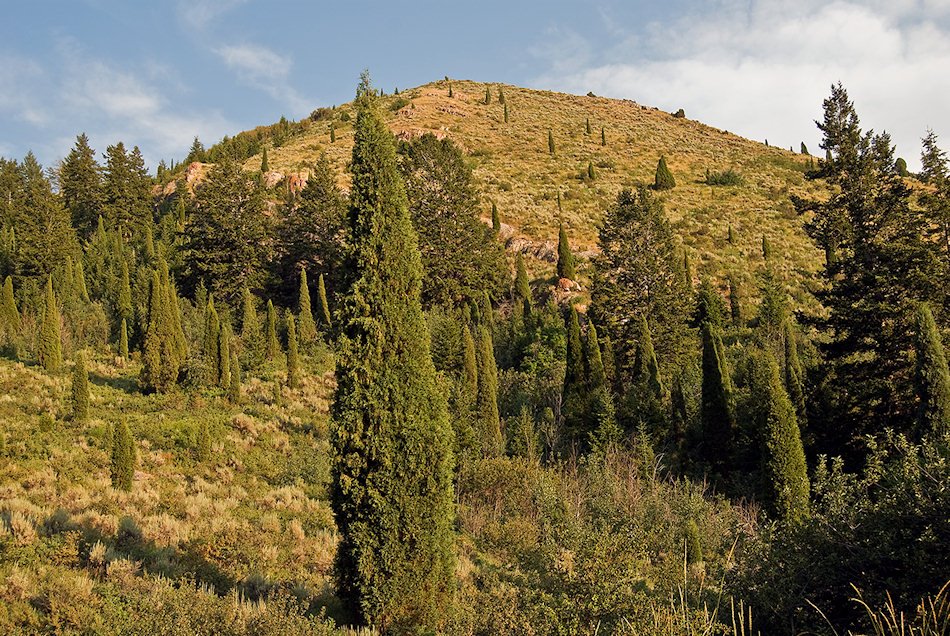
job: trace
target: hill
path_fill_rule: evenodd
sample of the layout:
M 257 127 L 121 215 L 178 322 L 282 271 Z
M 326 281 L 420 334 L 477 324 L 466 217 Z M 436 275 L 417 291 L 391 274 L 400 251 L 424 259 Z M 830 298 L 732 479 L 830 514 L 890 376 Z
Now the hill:
M 814 196 L 822 186 L 803 177 L 813 158 L 756 142 L 698 122 L 630 101 L 533 90 L 509 85 L 443 80 L 386 96 L 388 124 L 400 140 L 428 133 L 451 139 L 465 151 L 480 188 L 485 221 L 490 218 L 491 201 L 498 206 L 508 247 L 533 256 L 532 275 L 545 278 L 552 275 L 557 236 L 558 192 L 561 196 L 561 213 L 576 254 L 588 257 L 596 251 L 597 226 L 619 190 L 643 183 L 652 184 L 659 157 L 664 155 L 678 185 L 663 194 L 667 213 L 688 254 L 696 275 L 707 274 L 722 283 L 726 274 L 737 274 L 754 287 L 753 273 L 762 262 L 762 236 L 768 238 L 797 305 L 815 308 L 806 289 L 823 263 L 821 254 L 806 235 L 788 197 L 793 194 Z M 305 130 L 278 147 L 268 147 L 269 168 L 280 172 L 306 174 L 306 164 L 325 152 L 337 169 L 341 185 L 348 186 L 347 164 L 352 148 L 352 104 L 316 112 Z M 742 177 L 739 186 L 706 186 L 706 171 L 720 172 L 732 169 Z M 259 170 L 262 156 L 256 154 L 245 162 L 246 170 Z M 555 152 L 549 153 L 548 131 L 554 140 Z M 595 179 L 587 178 L 588 163 L 593 164 Z M 491 94 L 490 104 L 485 104 L 486 90 Z M 733 243 L 727 239 L 732 225 Z

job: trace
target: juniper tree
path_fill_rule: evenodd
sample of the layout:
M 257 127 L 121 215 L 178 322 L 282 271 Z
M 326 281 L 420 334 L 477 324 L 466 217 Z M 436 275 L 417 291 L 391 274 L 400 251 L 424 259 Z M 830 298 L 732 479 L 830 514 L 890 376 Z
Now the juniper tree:
M 113 427 L 111 457 L 111 480 L 114 488 L 127 491 L 131 491 L 136 462 L 134 442 L 127 423 L 123 418 Z
M 479 324 L 485 325 L 488 329 L 490 333 L 494 334 L 495 328 L 494 312 L 490 296 L 486 290 L 481 296 L 481 306 L 479 310 Z
M 505 123 L 509 123 L 509 112 L 507 103 L 505 103 L 504 106 L 504 121 Z
M 718 329 L 722 329 L 725 325 L 725 315 L 726 309 L 722 298 L 708 277 L 703 276 L 699 286 L 696 298 L 696 309 L 693 323 L 699 327 L 706 323 L 712 324 Z
M 257 313 L 256 299 L 246 286 L 243 292 L 242 307 L 241 336 L 241 343 L 244 350 L 247 355 L 245 358 L 251 361 L 258 361 L 263 352 L 262 334 Z
M 491 335 L 486 326 L 482 325 L 477 328 L 478 341 L 476 349 L 477 386 L 475 406 L 475 413 L 476 429 L 482 456 L 487 457 L 493 457 L 502 454 L 503 448 L 497 394 L 498 390 L 497 371 L 494 355 Z
M 124 320 L 128 323 L 132 320 L 133 316 L 132 296 L 128 266 L 127 262 L 124 258 L 120 258 L 120 276 L 117 303 L 117 316 L 120 320 Z
M 595 180 L 596 177 L 593 163 L 589 160 L 586 170 L 587 179 L 591 181 Z
M 287 352 L 286 356 L 287 378 L 287 386 L 293 389 L 298 387 L 300 383 L 299 359 L 297 331 L 295 321 L 292 314 L 288 314 L 287 319 Z
M 15 335 L 19 332 L 21 324 L 20 317 L 16 304 L 11 276 L 6 276 L 4 283 L 2 293 L 0 297 L 0 342 L 4 342 L 9 343 Z
M 797 341 L 795 331 L 790 320 L 786 320 L 784 326 L 784 350 L 785 354 L 784 367 L 785 372 L 784 377 L 786 392 L 795 410 L 796 415 L 800 424 L 804 423 L 806 404 L 804 386 L 804 369 L 799 358 Z
M 208 365 L 210 376 L 208 379 L 210 383 L 216 385 L 220 376 L 219 357 L 219 342 L 221 326 L 212 296 L 209 295 L 205 310 L 205 319 L 202 351 Z
M 666 163 L 665 156 L 661 156 L 658 162 L 655 176 L 654 187 L 655 190 L 667 190 L 675 187 L 675 180 Z
M 555 145 L 553 135 L 553 131 L 549 128 L 548 135 L 548 146 L 549 154 L 553 155 L 555 152 Z
M 454 97 L 453 88 L 450 82 L 448 90 L 448 96 L 449 98 L 453 98 Z
M 506 448 L 508 456 L 524 458 L 530 462 L 536 462 L 538 457 L 537 436 L 534 419 L 526 405 L 522 405 L 519 415 L 507 420 L 506 427 Z
M 761 250 L 763 259 L 767 261 L 770 260 L 772 255 L 770 242 L 769 242 L 767 237 L 763 234 L 761 241 Z
M 332 121 L 329 127 L 330 143 L 335 143 L 336 138 L 335 131 L 335 125 Z
M 489 105 L 491 101 L 491 94 L 490 87 L 486 86 L 486 89 L 483 103 L 486 105 Z
M 267 358 L 271 360 L 275 359 L 280 352 L 280 346 L 277 335 L 277 315 L 272 301 L 268 300 L 267 304 L 266 319 L 266 333 L 265 337 L 266 343 L 266 352 Z
M 237 405 L 241 399 L 241 371 L 239 359 L 236 353 L 232 353 L 230 363 L 230 376 L 228 397 L 230 402 Z
M 638 428 L 642 426 L 655 435 L 665 436 L 667 432 L 661 429 L 667 418 L 665 412 L 666 390 L 661 380 L 659 366 L 652 340 L 650 328 L 645 316 L 640 315 L 640 334 L 633 370 L 629 396 L 632 400 L 634 423 Z
M 729 297 L 730 315 L 734 326 L 740 326 L 742 321 L 742 292 L 741 287 L 736 275 L 729 275 L 728 279 L 729 287 Z
M 503 89 L 504 88 L 500 87 L 498 89 L 498 102 L 502 104 L 506 104 L 506 101 Z
M 918 401 L 918 434 L 922 436 L 930 434 L 943 435 L 950 433 L 950 372 L 939 332 L 930 309 L 926 303 L 920 303 L 917 309 L 915 334 L 916 364 L 915 382 Z
M 168 305 L 168 295 L 158 272 L 153 272 L 149 290 L 148 304 L 142 349 L 142 368 L 140 376 L 140 382 L 144 390 L 164 392 L 169 390 L 177 380 L 181 360 L 173 329 L 171 314 L 172 309 Z
M 62 364 L 62 357 L 60 323 L 60 316 L 57 301 L 52 282 L 51 274 L 47 279 L 44 311 L 40 331 L 38 347 L 38 356 L 40 364 L 49 372 L 57 372 Z
M 615 409 L 604 366 L 596 328 L 592 322 L 589 322 L 583 351 L 586 370 L 586 398 L 589 403 L 585 435 L 583 441 L 589 448 L 602 450 L 619 441 L 622 435 L 616 419 Z
M 807 148 L 804 142 L 801 142 L 800 150 L 800 154 L 804 155 L 808 155 L 809 153 Z
M 409 631 L 436 627 L 454 589 L 452 453 L 452 435 L 445 402 L 437 388 L 421 304 L 421 260 L 410 218 L 406 196 L 396 163 L 395 144 L 365 75 L 356 98 L 357 114 L 351 169 L 353 176 L 348 230 L 349 262 L 354 281 L 337 314 L 338 333 L 337 384 L 331 409 L 334 426 L 331 502 L 341 536 L 335 565 L 339 596 L 360 622 L 370 623 L 383 631 Z
M 563 221 L 559 221 L 558 245 L 557 274 L 559 278 L 564 278 L 573 280 L 575 278 L 574 259 L 569 243 Z
M 128 360 L 129 356 L 129 350 L 128 333 L 127 322 L 125 318 L 122 318 L 120 325 L 119 334 L 118 355 L 123 360 Z
M 493 200 L 491 206 L 491 215 L 492 229 L 496 234 L 500 231 L 501 227 L 500 217 L 498 211 L 497 205 Z
M 567 316 L 566 361 L 564 383 L 562 391 L 561 410 L 564 421 L 565 439 L 572 444 L 587 444 L 584 434 L 588 403 L 587 396 L 587 375 L 580 326 L 576 308 L 571 307 Z
M 522 253 L 518 252 L 516 259 L 516 274 L 514 284 L 513 299 L 516 313 L 523 310 L 530 315 L 533 305 L 532 296 L 527 274 Z
M 262 151 L 262 157 L 260 171 L 262 174 L 266 174 L 269 170 L 267 147 L 265 146 Z
M 74 286 L 79 297 L 83 302 L 89 302 L 90 299 L 86 282 L 84 267 L 82 260 L 81 259 L 77 261 L 74 273 L 75 282 Z
M 756 428 L 762 434 L 762 481 L 766 505 L 777 518 L 794 524 L 807 516 L 809 505 L 809 485 L 806 462 L 794 408 L 780 381 L 778 366 L 770 353 L 763 351 L 753 356 L 752 383 L 752 392 L 755 397 L 754 411 Z
M 902 177 L 908 177 L 909 173 L 907 169 L 907 164 L 905 159 L 901 158 L 897 158 L 895 162 L 895 169 L 898 175 Z
M 222 324 L 218 332 L 219 336 L 217 350 L 218 358 L 217 369 L 218 373 L 217 382 L 218 387 L 225 389 L 230 386 L 231 376 L 231 333 L 228 324 Z
M 298 326 L 298 335 L 300 342 L 306 345 L 313 344 L 316 340 L 317 336 L 316 325 L 313 317 L 309 287 L 306 270 L 300 269 L 299 284 L 298 307 L 299 311 Z
M 735 236 L 732 224 L 730 223 L 728 226 L 727 235 L 727 239 L 730 244 L 735 245 Z
M 82 351 L 78 351 L 75 356 L 71 387 L 71 409 L 73 422 L 84 422 L 88 419 L 89 411 L 89 404 L 90 400 L 88 374 L 85 357 Z
M 602 146 L 606 146 L 606 142 L 605 129 L 603 126 L 601 129 L 601 144 Z
M 470 404 L 474 405 L 477 394 L 478 388 L 477 355 L 475 342 L 471 330 L 467 325 L 463 325 L 463 365 L 462 382 L 463 392 L 466 396 Z
M 713 325 L 707 323 L 702 326 L 702 392 L 701 405 L 702 457 L 716 472 L 725 473 L 732 451 L 732 444 L 735 426 L 732 383 L 721 339 L 717 330 Z
M 318 278 L 318 298 L 320 317 L 326 329 L 332 328 L 332 323 L 324 280 L 323 274 L 321 273 Z
M 589 135 L 592 133 L 591 129 L 590 120 L 588 116 L 585 121 L 585 134 Z
M 689 519 L 686 525 L 685 532 L 685 555 L 687 564 L 693 564 L 703 562 L 703 556 L 699 529 L 697 524 L 694 519 Z

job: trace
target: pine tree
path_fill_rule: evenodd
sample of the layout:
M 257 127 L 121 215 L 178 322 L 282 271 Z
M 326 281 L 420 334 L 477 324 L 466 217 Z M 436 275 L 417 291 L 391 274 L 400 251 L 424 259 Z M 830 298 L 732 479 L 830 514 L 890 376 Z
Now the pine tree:
M 721 339 L 715 327 L 706 322 L 702 329 L 702 387 L 701 420 L 703 445 L 702 455 L 708 464 L 720 473 L 724 472 L 728 465 L 732 450 L 732 443 L 735 425 L 732 391 L 732 384 Z
M 298 301 L 299 314 L 298 323 L 298 333 L 299 341 L 305 345 L 313 344 L 316 341 L 317 335 L 316 325 L 313 317 L 309 287 L 306 270 L 301 268 L 300 275 L 300 281 Z
M 804 370 L 799 357 L 795 331 L 790 320 L 786 320 L 784 326 L 785 378 L 785 388 L 788 396 L 795 410 L 799 423 L 804 423 L 805 413 Z
M 326 329 L 332 328 L 332 323 L 324 280 L 323 274 L 321 273 L 318 279 L 318 297 L 320 317 Z
M 477 386 L 475 409 L 476 428 L 483 457 L 493 457 L 502 454 L 503 448 L 497 394 L 497 369 L 495 361 L 491 334 L 485 326 L 479 326 L 478 331 L 478 343 L 476 348 Z
M 452 432 L 444 399 L 438 391 L 420 299 L 422 270 L 404 190 L 396 165 L 395 142 L 364 75 L 357 97 L 349 237 L 354 281 L 337 315 L 338 331 L 337 384 L 331 412 L 335 424 L 331 500 L 341 537 L 336 564 L 339 596 L 361 622 L 369 622 L 384 632 L 421 631 L 437 627 L 454 589 Z
M 501 227 L 500 217 L 498 211 L 497 204 L 492 200 L 491 214 L 492 228 L 496 234 L 500 231 Z
M 563 221 L 559 221 L 558 247 L 557 274 L 559 278 L 564 278 L 573 280 L 575 278 L 574 259 L 569 243 Z
M 548 146 L 549 154 L 553 155 L 555 152 L 555 145 L 553 135 L 553 131 L 549 128 L 548 135 Z
M 114 488 L 131 492 L 136 462 L 134 441 L 125 420 L 121 419 L 113 428 L 111 459 L 111 480 Z
M 81 423 L 87 421 L 89 413 L 89 404 L 90 400 L 88 375 L 85 357 L 82 351 L 76 352 L 71 388 L 71 408 L 73 421 Z
M 232 353 L 230 364 L 229 401 L 233 404 L 238 404 L 241 400 L 241 370 L 239 361 L 236 353 Z
M 665 156 L 661 156 L 658 163 L 655 176 L 654 189 L 657 190 L 667 190 L 675 187 L 675 180 L 666 163 Z
M 778 366 L 771 354 L 763 351 L 753 357 L 752 392 L 755 397 L 755 409 L 756 428 L 763 436 L 762 480 L 766 504 L 777 518 L 790 523 L 798 522 L 808 515 L 809 503 L 809 485 L 806 462 L 794 408 L 783 387 L 780 379 Z
M 52 191 L 50 182 L 32 153 L 28 153 L 20 167 L 20 188 L 19 205 L 13 206 L 12 217 L 5 222 L 16 228 L 16 249 L 17 271 L 20 275 L 40 277 L 48 275 L 58 266 L 65 262 L 69 255 L 78 253 L 76 234 L 72 226 L 69 213 L 63 205 L 61 198 Z M 67 284 L 73 281 L 60 281 Z
M 276 311 L 272 301 L 268 299 L 266 315 L 266 355 L 269 360 L 275 359 L 281 350 L 277 335 L 277 326 L 276 328 L 277 318 Z
M 943 435 L 950 433 L 950 372 L 938 329 L 929 306 L 924 302 L 917 307 L 916 324 L 916 370 L 915 379 L 916 391 L 919 402 L 918 411 L 918 432 L 921 436 L 930 434 Z
M 269 173 L 269 165 L 268 158 L 267 147 L 265 146 L 262 151 L 262 156 L 260 172 L 263 174 Z
M 299 387 L 299 358 L 297 332 L 295 322 L 292 314 L 288 314 L 287 319 L 287 353 L 286 357 L 287 369 L 287 386 L 293 389 Z
M 118 349 L 119 357 L 124 361 L 129 359 L 129 350 L 128 333 L 127 322 L 125 318 L 122 318 L 120 325 L 119 336 L 119 344 Z
M 40 363 L 47 372 L 56 373 L 62 365 L 62 357 L 60 323 L 60 316 L 52 282 L 51 274 L 47 279 L 45 303 L 45 309 L 41 325 L 38 349 L 38 357 Z
M 533 302 L 527 274 L 522 253 L 518 252 L 516 259 L 516 275 L 514 285 L 514 299 L 515 311 L 520 311 L 525 310 L 529 315 L 533 307 Z

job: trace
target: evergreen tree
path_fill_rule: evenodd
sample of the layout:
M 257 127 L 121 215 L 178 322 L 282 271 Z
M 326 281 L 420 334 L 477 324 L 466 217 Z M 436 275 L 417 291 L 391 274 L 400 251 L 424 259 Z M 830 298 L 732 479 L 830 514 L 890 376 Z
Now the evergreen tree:
M 269 173 L 269 165 L 268 158 L 267 147 L 265 146 L 262 151 L 262 156 L 260 172 L 263 174 Z
M 500 231 L 501 227 L 500 217 L 498 211 L 496 203 L 492 201 L 491 213 L 492 229 L 496 234 Z
M 606 146 L 605 128 L 603 126 L 601 129 L 601 144 L 602 146 Z
M 897 173 L 900 177 L 908 177 L 909 173 L 907 169 L 907 164 L 905 159 L 901 158 L 897 158 L 895 165 L 895 169 Z
M 316 325 L 313 317 L 309 287 L 306 270 L 300 270 L 300 282 L 298 300 L 299 315 L 298 322 L 298 336 L 301 342 L 307 345 L 313 344 L 316 340 L 317 336 Z
M 281 350 L 277 335 L 277 326 L 276 328 L 277 318 L 276 311 L 271 300 L 268 299 L 266 317 L 266 348 L 267 358 L 271 360 L 275 359 Z
M 697 295 L 696 308 L 694 319 L 694 324 L 699 327 L 706 323 L 711 324 L 718 329 L 722 329 L 725 324 L 725 314 L 726 310 L 723 300 L 718 291 L 713 286 L 711 281 L 708 277 L 704 276 L 701 281 Z
M 654 189 L 657 190 L 667 190 L 675 187 L 675 180 L 666 163 L 665 157 L 661 156 L 658 163 L 655 176 Z
M 574 259 L 568 240 L 563 221 L 559 222 L 558 247 L 557 274 L 559 278 L 564 278 L 573 280 L 575 278 Z
M 329 126 L 330 144 L 335 143 L 336 138 L 335 131 L 335 123 L 331 122 Z
M 357 96 L 357 114 L 352 164 L 353 183 L 348 243 L 351 247 L 349 265 L 355 279 L 338 314 L 337 386 L 331 412 L 335 424 L 331 500 L 341 537 L 336 564 L 339 595 L 361 622 L 371 623 L 382 631 L 410 631 L 436 628 L 454 588 L 452 454 L 452 434 L 445 402 L 438 391 L 420 299 L 422 268 L 404 189 L 396 165 L 395 144 L 365 75 Z
M 124 237 L 128 239 L 152 223 L 151 196 L 151 179 L 145 167 L 144 160 L 138 148 L 127 151 L 123 142 L 107 147 L 102 190 L 102 214 L 108 227 L 113 230 L 119 230 Z
M 769 242 L 767 237 L 763 234 L 761 241 L 761 250 L 763 258 L 765 261 L 771 260 L 771 246 Z
M 937 138 L 933 130 L 928 130 L 927 135 L 922 139 L 923 145 L 921 155 L 921 170 L 918 177 L 923 181 L 934 186 L 933 192 L 921 194 L 921 201 L 925 207 L 934 229 L 935 240 L 943 245 L 945 272 L 950 270 L 950 179 L 948 179 L 948 162 L 946 153 L 937 145 Z
M 590 448 L 604 449 L 620 440 L 621 432 L 617 423 L 613 401 L 607 379 L 595 325 L 591 322 L 588 326 L 584 350 L 584 358 L 586 366 L 587 386 L 587 398 L 589 405 L 586 441 Z
M 81 259 L 77 261 L 74 272 L 75 280 L 74 286 L 80 300 L 88 303 L 90 300 L 86 283 L 84 267 Z
M 503 448 L 497 394 L 498 387 L 497 380 L 497 369 L 495 361 L 491 334 L 485 326 L 479 326 L 478 331 L 478 344 L 476 348 L 477 387 L 475 409 L 476 430 L 479 439 L 482 456 L 487 457 L 493 457 L 502 454 Z
M 489 105 L 491 101 L 491 94 L 490 87 L 486 86 L 484 101 L 483 103 L 486 105 Z
M 553 155 L 555 152 L 555 145 L 553 135 L 553 131 L 549 128 L 548 135 L 548 146 L 549 154 Z
M 210 377 L 206 379 L 213 385 L 217 385 L 220 377 L 220 362 L 219 347 L 221 324 L 213 300 L 213 296 L 209 296 L 205 310 L 205 321 L 202 351 L 208 366 Z
M 790 523 L 801 521 L 808 514 L 809 502 L 809 486 L 806 463 L 800 433 L 793 406 L 782 385 L 777 364 L 771 354 L 763 351 L 753 357 L 752 392 L 755 397 L 755 409 L 756 428 L 763 436 L 762 480 L 765 500 L 769 509 L 777 518 Z
M 227 389 L 230 385 L 231 381 L 231 332 L 229 327 L 226 323 L 221 325 L 218 333 L 219 335 L 217 351 L 218 355 L 218 362 L 217 367 L 218 373 L 217 386 L 223 389 Z
M 470 404 L 474 404 L 477 396 L 478 386 L 477 358 L 476 347 L 471 331 L 468 326 L 463 325 L 463 367 L 462 382 L 463 390 L 467 397 Z
M 713 469 L 721 473 L 726 471 L 732 451 L 732 443 L 735 426 L 732 384 L 720 336 L 714 326 L 707 323 L 702 328 L 702 397 L 701 406 L 702 456 Z
M 534 420 L 527 406 L 523 405 L 518 416 L 510 419 L 506 427 L 507 439 L 507 452 L 509 456 L 523 458 L 532 463 L 538 460 L 537 437 Z
M 596 176 L 594 167 L 593 163 L 589 160 L 586 171 L 587 179 L 591 181 L 595 180 Z
M 73 421 L 82 423 L 88 419 L 90 398 L 88 376 L 86 365 L 85 357 L 82 351 L 76 352 L 71 388 L 71 408 Z
M 916 368 L 915 381 L 918 400 L 918 431 L 921 436 L 933 433 L 944 436 L 950 433 L 950 372 L 938 329 L 929 306 L 924 302 L 917 307 L 916 324 Z
M 53 373 L 58 372 L 62 364 L 62 357 L 60 323 L 60 316 L 52 282 L 52 276 L 48 276 L 47 281 L 45 300 L 45 308 L 42 319 L 38 349 L 38 358 L 40 363 L 46 371 Z
M 295 322 L 292 314 L 288 314 L 287 319 L 287 354 L 286 358 L 287 368 L 287 386 L 293 389 L 299 387 L 300 382 L 299 379 L 299 359 L 297 334 Z
M 21 324 L 20 315 L 16 305 L 14 294 L 13 285 L 11 276 L 7 276 L 4 281 L 2 292 L 0 296 L 0 343 L 9 344 L 19 332 Z
M 523 310 L 530 314 L 533 304 L 532 296 L 527 274 L 522 253 L 518 252 L 516 259 L 516 274 L 514 284 L 514 301 L 515 311 L 519 312 Z
M 135 468 L 135 452 L 134 441 L 125 420 L 121 419 L 113 428 L 111 459 L 111 480 L 114 488 L 131 492 Z
M 323 274 L 321 273 L 318 279 L 318 292 L 319 314 L 326 329 L 332 328 L 332 323 L 324 280 Z
M 118 349 L 119 357 L 123 360 L 128 360 L 129 356 L 128 330 L 127 326 L 127 322 L 125 318 L 122 318 L 119 333 L 119 345 Z
M 162 278 L 158 272 L 153 272 L 149 290 L 147 317 L 142 348 L 142 361 L 143 365 L 140 377 L 140 382 L 146 391 L 166 392 L 176 383 L 182 359 L 176 338 L 167 288 L 162 283 Z
M 129 275 L 128 264 L 124 258 L 120 258 L 120 276 L 117 301 L 116 305 L 117 309 L 117 317 L 122 321 L 131 322 L 133 315 L 132 295 Z
M 505 123 L 509 123 L 509 111 L 507 103 L 505 103 L 503 112 L 504 120 Z
M 19 275 L 36 277 L 49 275 L 54 269 L 64 263 L 67 257 L 78 252 L 78 247 L 75 232 L 72 227 L 69 213 L 62 204 L 61 198 L 54 194 L 41 166 L 32 154 L 28 153 L 19 169 L 20 195 L 14 203 L 13 218 L 8 221 L 16 230 L 16 268 Z
M 729 295 L 730 315 L 734 326 L 741 326 L 742 320 L 742 290 L 737 277 L 733 275 L 728 276 L 729 288 Z
M 591 128 L 590 121 L 589 117 L 587 117 L 585 123 L 585 134 L 589 135 L 592 133 Z
M 804 370 L 799 357 L 795 331 L 790 320 L 786 320 L 784 326 L 785 376 L 785 388 L 789 398 L 795 410 L 799 423 L 804 423 L 805 417 L 805 408 L 806 404 L 804 386 Z
M 257 313 L 256 306 L 257 302 L 255 297 L 248 288 L 245 288 L 243 294 L 242 310 L 241 333 L 241 344 L 249 360 L 258 360 L 262 353 L 262 334 Z
M 230 366 L 229 399 L 231 403 L 238 404 L 241 399 L 241 369 L 237 354 L 233 353 L 231 357 Z
M 808 155 L 809 153 L 807 148 L 804 142 L 801 142 L 800 150 L 800 154 L 804 155 Z
M 631 385 L 631 396 L 633 404 L 633 413 L 637 428 L 645 427 L 647 431 L 661 436 L 667 434 L 662 428 L 666 421 L 666 390 L 661 380 L 659 366 L 652 340 L 650 328 L 645 316 L 640 316 L 640 336 L 633 371 L 633 381 Z
M 702 548 L 700 538 L 700 534 L 698 526 L 694 520 L 690 519 L 687 523 L 685 533 L 685 546 L 686 562 L 690 565 L 702 562 L 703 558 Z
M 587 441 L 584 436 L 588 404 L 587 395 L 587 375 L 579 322 L 576 308 L 571 307 L 567 319 L 566 360 L 564 383 L 562 393 L 561 409 L 564 420 L 565 437 L 568 442 L 575 445 L 579 444 L 586 445 Z
M 88 137 L 84 133 L 79 135 L 73 148 L 62 163 L 59 174 L 60 190 L 66 208 L 70 214 L 73 226 L 82 238 L 87 238 L 95 231 L 102 204 L 102 170 L 95 160 L 95 153 L 89 145 Z

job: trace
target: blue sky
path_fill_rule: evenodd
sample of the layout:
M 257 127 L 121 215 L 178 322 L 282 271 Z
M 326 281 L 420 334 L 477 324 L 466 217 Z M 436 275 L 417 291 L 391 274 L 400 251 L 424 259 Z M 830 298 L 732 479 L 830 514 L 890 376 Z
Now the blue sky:
M 0 156 L 21 157 L 31 148 L 47 166 L 65 155 L 78 132 L 87 132 L 99 153 L 116 140 L 139 145 L 152 167 L 160 158 L 182 158 L 195 134 L 208 144 L 223 136 L 286 116 L 298 119 L 317 107 L 351 100 L 361 69 L 370 68 L 375 84 L 387 90 L 418 85 L 444 76 L 626 98 L 668 110 L 684 107 L 688 116 L 749 137 L 796 148 L 801 140 L 817 153 L 818 135 L 813 123 L 832 82 L 841 80 L 851 93 L 865 128 L 887 129 L 912 168 L 918 164 L 919 140 L 930 126 L 950 149 L 950 0 L 796 0 L 668 0 L 664 2 L 578 1 L 391 2 L 298 0 L 37 0 L 5 3 L 0 29 Z

